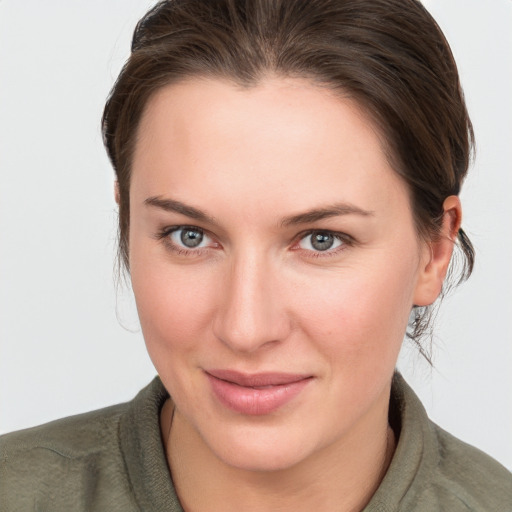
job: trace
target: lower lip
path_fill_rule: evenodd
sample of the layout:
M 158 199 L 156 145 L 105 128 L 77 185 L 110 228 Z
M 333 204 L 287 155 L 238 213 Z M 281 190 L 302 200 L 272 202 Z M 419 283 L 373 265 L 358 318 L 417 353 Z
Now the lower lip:
M 255 416 L 269 414 L 277 410 L 287 404 L 301 392 L 313 378 L 307 378 L 287 384 L 270 386 L 263 388 L 255 388 L 242 386 L 214 377 L 210 374 L 206 373 L 215 396 L 222 404 L 230 409 L 242 414 Z

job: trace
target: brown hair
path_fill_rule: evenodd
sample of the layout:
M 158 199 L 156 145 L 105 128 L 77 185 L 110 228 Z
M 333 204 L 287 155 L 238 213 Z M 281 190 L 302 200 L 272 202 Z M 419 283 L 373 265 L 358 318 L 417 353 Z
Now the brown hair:
M 459 192 L 468 168 L 473 148 L 473 133 L 452 53 L 440 28 L 418 0 L 168 0 L 160 2 L 140 20 L 134 32 L 131 53 L 108 98 L 102 120 L 104 142 L 116 173 L 119 189 L 119 255 L 128 269 L 129 196 L 131 161 L 140 119 L 148 100 L 160 87 L 193 76 L 225 78 L 245 87 L 255 86 L 267 75 L 307 78 L 355 99 L 377 124 L 384 136 L 388 157 L 395 170 L 409 186 L 416 225 L 419 235 L 429 240 L 439 235 L 444 199 Z M 415 308 L 408 336 L 418 343 L 421 352 L 429 359 L 428 354 L 417 340 L 427 331 L 432 308 Z M 458 243 L 464 258 L 457 283 L 468 277 L 473 269 L 474 251 L 462 228 L 458 235 Z

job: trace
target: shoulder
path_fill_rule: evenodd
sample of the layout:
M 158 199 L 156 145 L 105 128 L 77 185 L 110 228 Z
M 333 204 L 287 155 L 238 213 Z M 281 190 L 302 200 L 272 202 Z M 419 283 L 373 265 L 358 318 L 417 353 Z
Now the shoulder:
M 456 501 L 471 511 L 512 511 L 512 473 L 495 460 L 480 450 L 463 442 L 433 423 L 431 423 L 432 432 L 437 440 L 438 463 L 432 479 L 432 489 L 438 494 L 444 494 L 451 500 Z
M 95 452 L 104 452 L 111 438 L 116 435 L 116 428 L 120 416 L 126 408 L 127 404 L 121 404 L 57 420 L 38 426 L 0 436 L 0 453 L 2 464 L 10 462 L 24 453 L 36 450 L 49 451 L 65 458 L 79 458 Z
M 124 462 L 119 440 L 119 424 L 121 416 L 127 411 L 128 403 L 115 406 L 55 421 L 47 424 L 17 432 L 10 433 L 0 437 L 0 500 L 6 511 L 31 509 L 48 506 L 54 510 L 85 510 L 89 507 L 91 496 L 96 500 L 108 496 L 108 501 L 113 497 L 112 488 L 106 493 L 100 488 L 108 482 L 124 494 L 123 483 Z
M 512 512 L 512 474 L 496 461 L 484 453 L 456 438 L 442 429 L 429 419 L 425 410 L 417 396 L 400 375 L 396 374 L 393 381 L 390 405 L 390 421 L 398 436 L 398 441 L 393 460 L 367 511 L 405 511 L 429 512 L 435 510 L 448 510 L 452 512 Z

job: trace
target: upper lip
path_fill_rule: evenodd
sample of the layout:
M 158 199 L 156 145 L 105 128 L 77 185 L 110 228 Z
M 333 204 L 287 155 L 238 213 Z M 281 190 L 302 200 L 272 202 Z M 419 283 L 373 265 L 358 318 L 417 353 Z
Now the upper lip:
M 279 372 L 264 372 L 253 374 L 243 373 L 235 370 L 223 369 L 214 369 L 212 370 L 206 370 L 206 373 L 216 378 L 242 386 L 249 387 L 272 386 L 284 385 L 294 383 L 312 377 L 311 375 Z

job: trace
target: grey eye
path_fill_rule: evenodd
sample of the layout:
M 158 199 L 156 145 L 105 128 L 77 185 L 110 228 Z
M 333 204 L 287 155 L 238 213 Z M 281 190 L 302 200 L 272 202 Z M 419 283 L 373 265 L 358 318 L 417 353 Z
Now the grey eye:
M 191 226 L 182 226 L 175 229 L 167 235 L 175 247 L 185 249 L 200 249 L 212 244 L 212 239 L 199 228 Z
M 325 251 L 336 248 L 342 245 L 342 242 L 339 237 L 334 234 L 327 231 L 315 231 L 308 234 L 303 238 L 299 241 L 299 246 L 303 249 L 320 252 Z
M 333 246 L 334 242 L 334 238 L 331 234 L 325 233 L 313 233 L 311 236 L 311 244 L 314 249 L 321 251 L 328 250 Z
M 195 248 L 199 246 L 203 240 L 204 236 L 203 232 L 201 230 L 189 228 L 184 228 L 179 230 L 180 236 L 180 240 L 183 245 L 188 248 Z

